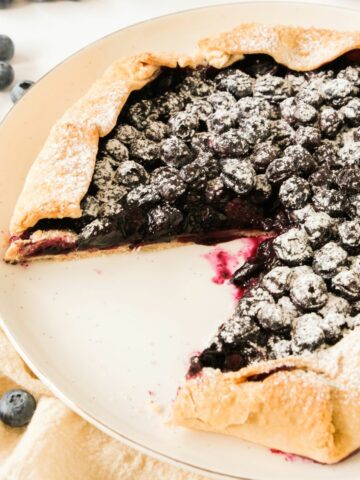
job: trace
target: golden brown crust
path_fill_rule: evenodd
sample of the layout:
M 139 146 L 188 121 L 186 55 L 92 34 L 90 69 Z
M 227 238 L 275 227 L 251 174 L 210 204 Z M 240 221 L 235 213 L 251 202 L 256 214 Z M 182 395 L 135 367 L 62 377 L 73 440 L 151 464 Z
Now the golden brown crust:
M 237 60 L 244 54 L 264 53 L 273 57 L 277 62 L 297 71 L 306 71 L 315 69 L 349 51 L 360 47 L 360 32 L 340 32 L 324 29 L 278 26 L 249 23 L 240 25 L 231 31 L 217 36 L 204 39 L 199 42 L 200 49 L 207 62 L 217 68 L 223 68 Z
M 218 370 L 205 369 L 201 377 L 188 380 L 180 390 L 173 407 L 172 423 L 176 425 L 231 435 L 276 449 L 310 458 L 322 463 L 336 463 L 360 447 L 360 329 L 355 329 L 336 345 L 306 358 L 295 357 L 256 364 L 233 373 L 222 373 Z M 264 378 L 255 376 L 268 373 Z

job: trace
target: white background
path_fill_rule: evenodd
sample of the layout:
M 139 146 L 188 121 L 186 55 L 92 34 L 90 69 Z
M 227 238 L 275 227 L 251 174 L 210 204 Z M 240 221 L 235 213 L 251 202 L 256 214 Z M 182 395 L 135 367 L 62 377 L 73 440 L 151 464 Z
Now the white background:
M 27 79 L 36 81 L 50 69 L 74 52 L 91 42 L 111 32 L 137 22 L 175 11 L 215 4 L 232 3 L 227 0 L 97 0 L 59 1 L 40 3 L 32 3 L 25 0 L 15 0 L 15 6 L 4 10 L 0 10 L 0 33 L 5 33 L 13 38 L 16 48 L 16 55 L 12 62 L 16 72 L 16 81 Z M 0 92 L 0 120 L 12 106 L 9 96 L 9 91 Z M 320 3 L 360 8 L 360 0 L 316 0 Z M 310 4 L 309 0 L 303 0 Z

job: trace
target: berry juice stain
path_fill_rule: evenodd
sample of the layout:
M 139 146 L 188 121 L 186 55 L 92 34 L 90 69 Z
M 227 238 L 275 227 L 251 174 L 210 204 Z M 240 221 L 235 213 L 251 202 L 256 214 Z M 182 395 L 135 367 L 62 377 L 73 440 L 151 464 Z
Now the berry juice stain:
M 212 282 L 216 284 L 221 285 L 225 283 L 225 281 L 230 280 L 234 271 L 238 264 L 238 260 L 237 256 L 226 251 L 218 247 L 216 247 L 213 251 L 208 253 L 204 255 L 204 258 L 208 260 L 214 271 L 216 275 L 212 278 Z
M 298 455 L 281 451 L 281 450 L 270 448 L 270 452 L 274 454 L 282 456 L 286 462 L 290 462 L 301 461 L 305 463 L 318 463 L 308 458 Z
M 267 236 L 260 236 L 256 237 L 252 237 L 239 239 L 240 244 L 240 248 L 234 253 L 221 247 L 216 247 L 210 252 L 204 255 L 204 257 L 210 264 L 215 274 L 211 280 L 215 284 L 220 285 L 227 284 L 231 286 L 233 291 L 233 297 L 236 302 L 244 295 L 245 289 L 232 285 L 231 280 L 233 274 L 240 264 L 244 262 L 250 258 L 255 256 L 258 246 L 269 237 Z

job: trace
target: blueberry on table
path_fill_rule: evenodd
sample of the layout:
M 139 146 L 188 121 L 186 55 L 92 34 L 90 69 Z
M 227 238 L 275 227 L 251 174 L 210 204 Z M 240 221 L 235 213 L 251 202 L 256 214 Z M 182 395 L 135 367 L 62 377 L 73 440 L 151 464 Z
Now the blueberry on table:
M 2 34 L 0 34 L 0 61 L 8 61 L 12 59 L 14 55 L 15 49 L 14 44 L 10 37 L 6 35 Z M 5 2 L 0 2 L 0 8 L 3 8 L 2 5 Z
M 0 9 L 2 9 L 6 8 L 12 4 L 13 2 L 13 0 L 0 0 Z
M 15 389 L 5 393 L 0 400 L 0 419 L 7 425 L 13 427 L 21 427 L 27 425 L 30 421 L 36 408 L 36 402 L 33 396 L 25 390 Z
M 10 93 L 10 96 L 13 103 L 15 103 L 23 97 L 23 96 L 27 91 L 29 89 L 34 85 L 34 81 L 26 80 L 15 84 Z
M 0 90 L 2 90 L 6 88 L 13 82 L 14 78 L 14 71 L 11 65 L 5 62 L 1 61 L 0 62 Z

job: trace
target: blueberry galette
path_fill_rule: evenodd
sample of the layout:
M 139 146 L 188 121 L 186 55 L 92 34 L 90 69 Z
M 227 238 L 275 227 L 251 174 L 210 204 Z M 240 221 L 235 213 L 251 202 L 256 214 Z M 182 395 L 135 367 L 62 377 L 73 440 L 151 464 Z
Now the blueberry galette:
M 231 32 L 199 42 L 199 52 L 193 57 L 147 54 L 123 59 L 112 65 L 100 80 L 56 123 L 28 175 L 10 224 L 11 239 L 5 258 L 9 263 L 35 259 L 80 256 L 141 246 L 205 241 L 267 234 L 254 253 L 233 275 L 232 281 L 244 291 L 231 318 L 223 323 L 207 347 L 192 359 L 186 381 L 175 399 L 172 419 L 174 424 L 224 433 L 327 463 L 337 462 L 360 447 L 360 71 L 359 61 L 360 34 L 318 30 L 245 24 Z

